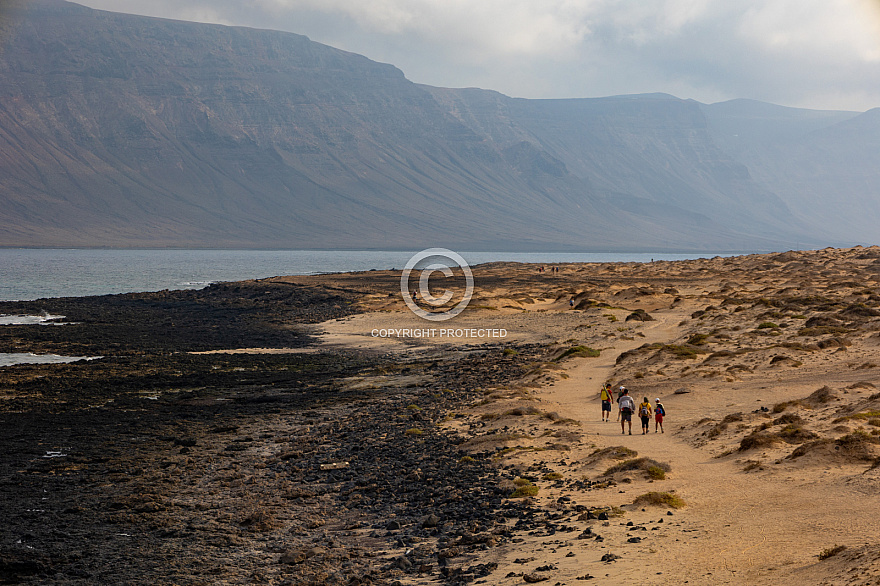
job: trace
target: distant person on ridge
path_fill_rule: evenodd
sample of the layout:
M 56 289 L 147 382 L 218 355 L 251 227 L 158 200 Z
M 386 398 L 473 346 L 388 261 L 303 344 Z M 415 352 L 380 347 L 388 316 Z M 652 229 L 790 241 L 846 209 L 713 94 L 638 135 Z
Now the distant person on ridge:
M 658 425 L 661 433 L 665 433 L 663 429 L 663 419 L 665 415 L 665 409 L 661 402 L 659 397 L 655 399 L 656 405 L 654 409 L 655 419 L 655 434 L 657 431 Z
M 601 413 L 603 422 L 610 421 L 611 405 L 613 398 L 613 392 L 609 383 L 604 383 L 600 393 L 601 403 Z
M 642 403 L 640 403 L 638 410 L 642 425 L 642 435 L 649 433 L 649 423 L 651 418 L 652 412 L 652 408 L 650 403 L 647 397 L 644 397 Z
M 628 391 L 625 387 L 621 387 L 621 394 L 618 398 L 620 418 L 622 434 L 625 433 L 624 428 L 627 422 L 629 425 L 629 435 L 631 435 L 632 421 L 630 420 L 635 409 L 635 404 Z

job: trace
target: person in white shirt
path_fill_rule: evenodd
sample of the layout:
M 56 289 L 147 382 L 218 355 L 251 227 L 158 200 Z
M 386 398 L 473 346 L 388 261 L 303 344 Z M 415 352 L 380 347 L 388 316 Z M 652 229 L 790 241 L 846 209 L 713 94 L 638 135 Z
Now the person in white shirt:
M 618 399 L 621 425 L 622 434 L 625 433 L 624 428 L 627 422 L 629 426 L 629 435 L 631 435 L 632 422 L 631 418 L 632 414 L 635 410 L 635 404 L 628 391 L 625 387 L 621 387 L 621 394 Z

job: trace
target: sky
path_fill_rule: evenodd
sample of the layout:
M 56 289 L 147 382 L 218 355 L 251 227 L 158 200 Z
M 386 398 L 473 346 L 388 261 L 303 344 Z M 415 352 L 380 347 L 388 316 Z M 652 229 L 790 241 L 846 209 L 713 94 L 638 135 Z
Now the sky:
M 480 87 L 523 98 L 569 98 L 659 92 L 710 103 L 736 98 L 748 98 L 794 107 L 864 111 L 880 105 L 880 0 L 77 0 L 94 8 L 184 20 L 282 30 L 305 35 L 313 40 L 397 66 L 414 82 L 443 87 Z

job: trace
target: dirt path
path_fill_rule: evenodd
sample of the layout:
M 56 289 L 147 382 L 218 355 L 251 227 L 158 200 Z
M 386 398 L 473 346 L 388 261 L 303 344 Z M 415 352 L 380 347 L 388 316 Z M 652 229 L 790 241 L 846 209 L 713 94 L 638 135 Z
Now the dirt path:
M 601 422 L 597 392 L 603 381 L 613 379 L 615 360 L 623 352 L 645 343 L 674 341 L 683 313 L 673 311 L 651 314 L 658 320 L 640 329 L 646 337 L 618 343 L 612 351 L 604 351 L 599 359 L 579 359 L 567 373 L 570 377 L 538 391 L 545 408 L 582 422 L 582 432 L 599 448 L 623 444 L 643 455 L 668 464 L 673 468 L 667 479 L 649 485 L 636 482 L 620 490 L 620 504 L 631 503 L 634 497 L 649 490 L 675 490 L 689 505 L 639 544 L 617 546 L 615 553 L 622 556 L 614 565 L 606 583 L 672 584 L 782 584 L 799 582 L 787 570 L 815 562 L 817 553 L 862 531 L 866 538 L 875 528 L 867 517 L 854 528 L 840 522 L 848 502 L 861 496 L 853 490 L 833 495 L 821 482 L 821 474 L 794 471 L 789 475 L 746 474 L 733 457 L 715 458 L 709 450 L 691 446 L 682 430 L 704 416 L 718 416 L 717 396 L 673 395 L 661 398 L 667 408 L 666 433 L 658 433 L 640 434 L 640 421 L 635 417 L 633 435 L 622 435 L 617 422 Z M 656 522 L 666 510 L 653 508 L 644 512 L 636 510 L 626 516 L 637 523 Z M 581 564 L 581 570 L 598 577 L 609 573 L 609 565 L 597 560 Z M 571 454 L 572 459 L 583 459 L 595 448 L 583 446 Z M 631 390 L 638 404 L 642 397 L 637 388 Z M 799 549 L 790 547 L 797 539 L 803 542 Z

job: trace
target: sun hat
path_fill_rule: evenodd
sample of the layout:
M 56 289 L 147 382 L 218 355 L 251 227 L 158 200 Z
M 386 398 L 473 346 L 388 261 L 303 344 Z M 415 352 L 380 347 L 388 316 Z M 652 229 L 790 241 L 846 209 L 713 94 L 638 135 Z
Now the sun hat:
M 660 402 L 660 398 L 656 398 L 655 400 L 656 402 Z

